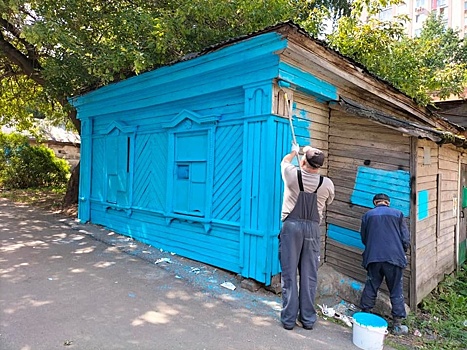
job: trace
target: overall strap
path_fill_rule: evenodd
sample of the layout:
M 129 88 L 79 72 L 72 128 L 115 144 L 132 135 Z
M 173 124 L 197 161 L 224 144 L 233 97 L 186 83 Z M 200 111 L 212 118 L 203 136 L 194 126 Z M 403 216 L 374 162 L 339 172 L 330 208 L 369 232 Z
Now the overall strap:
M 301 169 L 298 168 L 297 170 L 297 174 L 299 186 L 301 192 L 305 191 L 304 190 L 302 179 L 302 176 Z
M 323 182 L 323 177 L 324 176 L 320 175 L 319 183 L 315 191 L 313 192 L 316 193 L 317 193 L 317 191 L 322 184 Z

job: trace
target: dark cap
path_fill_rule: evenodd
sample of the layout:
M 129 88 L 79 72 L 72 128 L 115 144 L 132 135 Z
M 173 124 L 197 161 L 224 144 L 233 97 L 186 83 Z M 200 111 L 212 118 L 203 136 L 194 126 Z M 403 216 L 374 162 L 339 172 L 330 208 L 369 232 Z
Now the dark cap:
M 376 194 L 373 198 L 373 203 L 377 202 L 378 201 L 385 201 L 390 202 L 390 200 L 389 196 L 383 193 L 378 193 L 380 194 Z
M 321 150 L 314 148 L 309 147 L 305 150 L 304 148 L 305 154 L 305 156 L 307 161 L 310 165 L 311 166 L 315 168 L 318 168 L 322 166 L 324 162 L 324 154 Z

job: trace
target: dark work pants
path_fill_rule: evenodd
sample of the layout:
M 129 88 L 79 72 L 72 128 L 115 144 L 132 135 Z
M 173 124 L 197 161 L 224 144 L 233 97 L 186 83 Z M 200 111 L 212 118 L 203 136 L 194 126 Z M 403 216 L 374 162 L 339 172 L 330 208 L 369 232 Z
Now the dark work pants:
M 374 263 L 370 263 L 367 268 L 367 277 L 364 289 L 361 298 L 360 306 L 363 310 L 368 309 L 368 310 L 372 309 L 375 305 L 378 291 L 382 283 L 384 278 L 390 293 L 390 298 L 392 309 L 392 316 L 395 317 L 406 318 L 406 313 L 404 304 L 403 285 L 403 268 L 386 262 L 378 262 Z
M 281 313 L 281 321 L 285 326 L 294 327 L 298 314 L 303 325 L 311 327 L 316 321 L 317 317 L 314 303 L 317 286 L 317 276 L 319 263 L 320 247 L 320 232 L 319 223 L 308 220 L 288 218 L 284 223 L 280 235 L 279 247 L 281 270 L 282 298 L 283 306 Z M 300 276 L 299 282 L 300 288 L 298 288 L 297 281 L 297 268 Z

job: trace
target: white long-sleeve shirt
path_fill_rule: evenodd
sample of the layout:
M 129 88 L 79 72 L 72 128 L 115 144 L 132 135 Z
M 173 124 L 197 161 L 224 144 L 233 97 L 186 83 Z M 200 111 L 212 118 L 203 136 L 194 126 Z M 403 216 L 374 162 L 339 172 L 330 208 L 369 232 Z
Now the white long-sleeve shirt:
M 284 191 L 281 220 L 284 220 L 294 208 L 297 201 L 300 190 L 297 175 L 297 167 L 291 163 L 283 160 L 281 163 L 281 172 L 284 183 Z M 327 177 L 323 176 L 323 182 L 317 192 L 317 201 L 321 222 L 323 218 L 323 213 L 325 206 L 331 204 L 335 195 L 333 181 Z M 305 192 L 314 192 L 316 189 L 319 183 L 320 174 L 316 173 L 309 173 L 302 169 L 302 180 Z

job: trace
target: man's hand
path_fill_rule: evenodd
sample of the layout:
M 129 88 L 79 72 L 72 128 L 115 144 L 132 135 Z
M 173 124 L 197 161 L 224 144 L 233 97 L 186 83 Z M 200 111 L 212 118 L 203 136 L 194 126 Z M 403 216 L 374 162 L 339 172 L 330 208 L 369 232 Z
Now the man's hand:
M 292 147 L 291 152 L 295 152 L 297 156 L 298 154 L 299 156 L 300 145 L 299 147 L 298 143 L 296 143 L 292 142 Z

